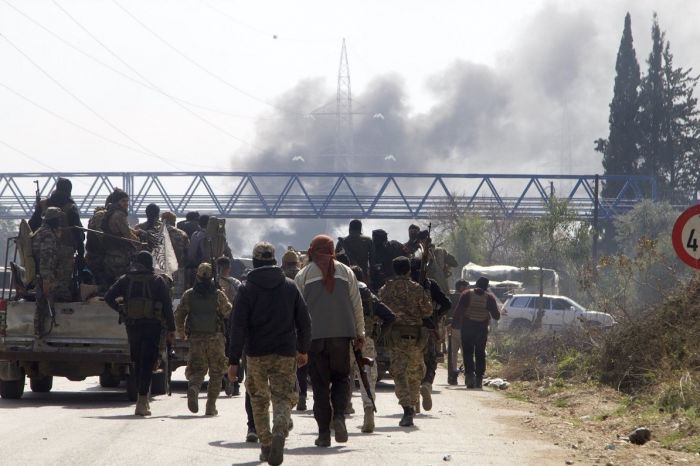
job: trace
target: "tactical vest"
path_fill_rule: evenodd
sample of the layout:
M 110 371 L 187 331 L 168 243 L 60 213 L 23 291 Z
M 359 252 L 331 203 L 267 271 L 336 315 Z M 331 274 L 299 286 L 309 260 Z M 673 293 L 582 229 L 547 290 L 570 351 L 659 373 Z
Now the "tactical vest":
M 468 306 L 464 312 L 464 318 L 469 320 L 483 322 L 489 321 L 490 317 L 490 314 L 487 308 L 487 299 L 488 295 L 486 293 L 478 294 L 474 292 L 470 292 L 469 296 L 470 300 Z
M 204 294 L 192 292 L 189 296 L 190 300 L 190 311 L 187 317 L 187 326 L 190 336 L 206 336 L 213 335 L 219 332 L 221 328 L 220 318 L 218 312 L 218 292 Z
M 162 303 L 155 301 L 152 296 L 152 291 L 149 283 L 152 275 L 141 275 L 129 276 L 129 283 L 126 295 L 126 320 L 156 319 L 163 320 Z M 133 296 L 133 291 L 135 287 L 140 287 L 141 291 L 141 296 Z
M 94 232 L 87 232 L 86 250 L 91 253 L 98 254 L 103 252 L 102 236 Z M 105 209 L 98 209 L 93 215 L 88 222 L 88 229 L 102 231 L 102 221 L 108 211 Z

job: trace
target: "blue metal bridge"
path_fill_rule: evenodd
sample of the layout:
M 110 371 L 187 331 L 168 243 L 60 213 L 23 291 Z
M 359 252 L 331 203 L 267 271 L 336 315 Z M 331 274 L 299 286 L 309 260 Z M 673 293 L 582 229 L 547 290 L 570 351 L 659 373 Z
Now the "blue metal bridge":
M 154 203 L 181 216 L 192 210 L 225 218 L 320 218 L 429 219 L 466 212 L 483 215 L 513 217 L 541 216 L 546 213 L 550 198 L 567 199 L 571 208 L 580 219 L 610 218 L 625 212 L 644 199 L 656 200 L 656 182 L 653 177 L 637 176 L 471 174 L 361 173 L 221 172 L 160 172 L 144 173 L 129 172 L 121 173 L 0 173 L 0 219 L 21 219 L 31 217 L 35 200 L 35 180 L 39 181 L 39 193 L 43 197 L 50 193 L 59 177 L 70 178 L 73 184 L 73 197 L 84 217 L 89 217 L 96 207 L 104 205 L 107 196 L 116 186 L 129 193 L 131 214 L 143 217 L 147 204 Z M 603 198 L 597 196 L 605 183 L 616 188 L 616 196 Z

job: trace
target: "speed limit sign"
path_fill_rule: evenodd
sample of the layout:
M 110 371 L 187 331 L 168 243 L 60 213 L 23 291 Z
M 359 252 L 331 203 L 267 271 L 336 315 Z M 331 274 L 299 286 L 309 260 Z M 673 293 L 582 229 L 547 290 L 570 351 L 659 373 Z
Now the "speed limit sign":
M 672 233 L 672 242 L 675 250 L 681 260 L 690 266 L 695 268 L 700 269 L 700 205 L 696 205 L 683 212 L 675 222 Z

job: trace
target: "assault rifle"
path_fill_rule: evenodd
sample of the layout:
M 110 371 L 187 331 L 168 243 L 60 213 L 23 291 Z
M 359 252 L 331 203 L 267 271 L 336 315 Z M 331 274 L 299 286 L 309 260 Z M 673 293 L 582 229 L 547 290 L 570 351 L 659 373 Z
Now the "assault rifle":
M 34 183 L 36 187 L 35 194 L 35 200 L 37 208 L 40 204 L 41 200 L 41 195 L 39 186 L 39 182 L 38 180 L 34 180 Z
M 83 227 L 74 226 L 66 227 L 68 228 L 76 229 L 87 232 L 91 232 L 106 237 L 127 242 L 141 246 L 147 246 L 148 243 L 119 236 L 106 233 L 102 231 Z
M 361 350 L 354 350 L 355 360 L 359 370 L 361 382 L 364 388 L 367 395 L 372 403 L 373 411 L 377 412 L 376 406 L 372 394 L 369 381 L 367 372 L 367 368 L 373 366 L 375 362 L 372 358 L 363 357 Z
M 429 259 L 430 252 L 429 245 L 431 240 L 430 236 L 432 224 L 429 222 L 428 229 L 423 231 L 419 233 L 419 241 L 421 245 L 422 252 L 421 259 L 419 282 L 422 286 L 424 284 L 427 278 L 427 271 Z

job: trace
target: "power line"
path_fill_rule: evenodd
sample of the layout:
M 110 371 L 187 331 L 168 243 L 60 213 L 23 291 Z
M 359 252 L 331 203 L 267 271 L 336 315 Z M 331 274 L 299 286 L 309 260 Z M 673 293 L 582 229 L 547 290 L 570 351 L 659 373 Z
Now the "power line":
M 75 24 L 92 39 L 97 43 L 116 59 L 142 80 L 143 82 L 134 79 L 114 68 L 98 60 L 99 63 L 127 78 L 141 85 L 166 97 L 172 101 L 182 109 L 203 122 L 217 130 L 240 142 L 252 147 L 252 144 L 207 119 L 184 105 L 184 102 L 192 105 L 192 103 L 176 97 L 164 91 L 136 69 L 98 38 L 55 0 L 53 0 L 54 5 L 70 19 Z M 87 54 L 86 55 L 94 59 L 91 55 Z M 7 0 L 4 0 L 7 4 Z
M 0 143 L 13 151 L 33 161 L 38 164 L 51 170 L 57 172 L 61 171 L 56 168 L 51 166 L 43 162 L 39 159 L 32 156 L 18 148 L 0 139 Z
M 123 6 L 116 0 L 111 1 L 134 21 L 169 48 L 205 73 L 239 93 L 248 97 L 251 99 L 273 108 L 283 113 L 290 113 L 283 109 L 238 87 L 218 74 L 213 72 L 200 63 L 190 57 L 168 41 L 139 19 L 130 11 Z
M 59 114 L 35 101 L 19 92 L 0 82 L 0 86 L 16 96 L 45 112 L 62 121 L 94 136 L 102 140 L 139 154 L 150 156 L 150 154 L 137 148 L 112 139 L 94 131 L 80 124 L 75 122 L 64 116 Z
M 28 61 L 43 74 L 67 94 L 79 103 L 99 119 L 118 132 L 146 153 L 165 162 L 172 167 L 177 169 L 178 167 L 172 164 L 167 158 L 162 156 L 147 148 L 141 144 L 103 116 L 66 87 L 43 68 L 28 55 L 16 45 L 4 34 L 0 33 L 0 36 Z
M 6 0 L 1 0 L 7 5 L 32 23 L 74 50 L 122 77 L 150 90 L 154 90 L 153 87 L 128 75 L 120 70 L 107 63 L 93 55 L 79 48 L 79 47 L 65 39 L 58 34 L 36 20 Z M 196 103 L 178 96 L 170 95 L 173 98 L 193 107 L 234 118 L 251 119 L 257 119 L 257 116 L 236 114 L 227 111 Z

